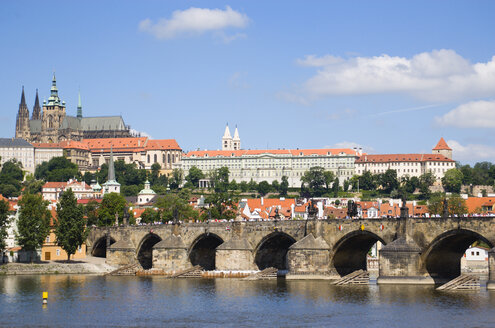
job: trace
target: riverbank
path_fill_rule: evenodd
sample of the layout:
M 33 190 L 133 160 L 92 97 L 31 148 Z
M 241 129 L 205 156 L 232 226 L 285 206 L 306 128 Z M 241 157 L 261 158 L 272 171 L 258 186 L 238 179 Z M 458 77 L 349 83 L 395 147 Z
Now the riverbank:
M 69 262 L 55 261 L 46 261 L 34 263 L 8 263 L 0 265 L 0 275 L 26 275 L 63 274 L 89 274 L 102 275 L 108 272 L 115 270 L 115 267 L 106 264 L 104 258 L 87 257 L 89 258 Z

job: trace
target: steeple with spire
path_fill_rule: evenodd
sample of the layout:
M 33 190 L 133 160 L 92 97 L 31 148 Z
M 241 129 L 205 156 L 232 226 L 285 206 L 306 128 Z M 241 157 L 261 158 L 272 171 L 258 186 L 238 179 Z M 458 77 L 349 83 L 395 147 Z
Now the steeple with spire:
M 39 102 L 38 89 L 36 89 L 36 93 L 35 102 L 33 109 L 32 116 L 31 120 L 40 120 L 42 119 L 40 103 Z
M 103 185 L 103 194 L 110 193 L 120 193 L 120 183 L 117 182 L 115 178 L 115 172 L 113 156 L 113 149 L 111 145 L 110 154 L 110 155 L 108 167 L 108 180 Z
M 78 96 L 78 100 L 77 113 L 77 117 L 78 119 L 82 119 L 82 110 L 81 97 L 80 92 L 79 90 Z
M 22 138 L 28 141 L 30 136 L 29 121 L 29 111 L 25 100 L 24 87 L 22 85 L 21 99 L 16 120 L 16 132 L 15 134 L 16 138 Z
M 51 90 L 51 94 L 49 98 L 48 97 L 48 102 L 47 104 L 48 106 L 61 105 L 61 102 L 58 93 L 58 89 L 56 85 L 56 78 L 55 73 L 54 71 L 53 76 Z
M 241 148 L 241 142 L 238 131 L 237 124 L 236 126 L 233 139 L 232 138 L 233 146 L 233 150 L 240 150 Z
M 228 123 L 227 123 L 224 134 L 222 138 L 222 150 L 232 150 L 233 148 L 233 143 L 232 136 L 231 136 L 229 128 Z

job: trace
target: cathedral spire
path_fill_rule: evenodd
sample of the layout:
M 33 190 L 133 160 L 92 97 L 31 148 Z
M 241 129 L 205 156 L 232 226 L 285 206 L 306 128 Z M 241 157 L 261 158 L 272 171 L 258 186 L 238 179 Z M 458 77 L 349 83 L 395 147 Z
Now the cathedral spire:
M 78 99 L 77 114 L 77 118 L 81 119 L 82 117 L 82 108 L 81 99 L 80 90 L 78 94 Z
M 23 106 L 23 107 L 26 106 L 25 96 L 24 91 L 24 86 L 22 86 L 21 100 L 20 107 Z
M 39 102 L 38 89 L 36 89 L 36 94 L 34 108 L 33 106 L 32 120 L 41 120 L 41 110 Z

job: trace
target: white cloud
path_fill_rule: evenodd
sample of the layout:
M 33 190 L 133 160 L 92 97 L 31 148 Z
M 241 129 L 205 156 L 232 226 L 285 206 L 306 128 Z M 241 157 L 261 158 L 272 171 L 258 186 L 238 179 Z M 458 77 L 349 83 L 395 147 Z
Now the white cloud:
M 444 126 L 451 126 L 465 128 L 495 128 L 495 100 L 489 101 L 480 100 L 482 101 L 475 101 L 464 104 L 461 105 L 440 117 L 436 117 L 435 119 L 438 124 Z
M 455 140 L 448 140 L 448 145 L 452 148 L 453 152 L 453 159 L 464 163 L 469 162 L 471 163 L 488 160 L 493 162 L 495 159 L 495 147 L 481 144 L 471 144 L 463 145 Z
M 159 39 L 170 39 L 183 36 L 199 35 L 208 31 L 220 31 L 227 28 L 243 28 L 247 26 L 249 19 L 246 15 L 234 10 L 227 6 L 225 10 L 219 9 L 196 8 L 192 7 L 185 10 L 178 10 L 173 12 L 171 18 L 167 19 L 163 18 L 154 24 L 150 18 L 144 20 L 139 23 L 139 30 L 153 35 Z M 228 37 L 232 40 L 241 36 L 240 35 Z
M 468 98 L 495 96 L 495 55 L 489 62 L 472 64 L 453 50 L 442 49 L 418 54 L 410 58 L 390 56 L 386 54 L 372 57 L 357 57 L 346 59 L 329 55 L 318 57 L 311 55 L 296 61 L 300 65 L 319 68 L 316 74 L 305 82 L 298 92 L 309 99 L 335 95 L 346 95 L 392 93 L 406 93 L 421 99 L 432 101 L 449 101 Z

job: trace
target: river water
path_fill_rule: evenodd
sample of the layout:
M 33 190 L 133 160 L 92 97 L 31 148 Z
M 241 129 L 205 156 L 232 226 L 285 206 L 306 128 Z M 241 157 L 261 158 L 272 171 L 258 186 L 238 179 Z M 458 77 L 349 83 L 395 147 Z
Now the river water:
M 60 327 L 76 326 L 83 327 L 95 326 L 116 327 L 346 327 L 495 327 L 495 293 L 484 290 L 470 292 L 438 292 L 431 287 L 409 286 L 332 286 L 326 281 L 245 281 L 234 279 L 167 279 L 163 277 L 110 277 L 79 275 L 48 275 L 44 276 L 0 276 L 0 326 L 15 327 L 41 326 Z M 42 291 L 49 292 L 48 305 L 42 306 Z

